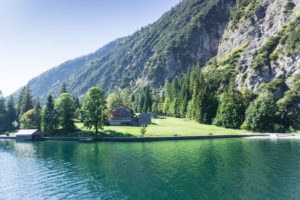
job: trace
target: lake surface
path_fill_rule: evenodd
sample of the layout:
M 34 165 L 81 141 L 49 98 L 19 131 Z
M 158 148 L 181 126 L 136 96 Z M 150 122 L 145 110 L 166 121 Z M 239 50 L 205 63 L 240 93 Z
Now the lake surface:
M 32 200 L 39 199 L 131 199 L 137 200 L 158 199 L 168 199 L 172 200 L 181 199 L 220 199 L 224 200 L 241 199 L 300 199 L 300 140 L 279 140 L 231 139 L 219 139 L 215 140 L 182 141 L 141 143 L 99 143 L 85 144 L 73 142 L 54 142 L 18 143 L 14 141 L 0 141 L 0 199 L 28 199 Z

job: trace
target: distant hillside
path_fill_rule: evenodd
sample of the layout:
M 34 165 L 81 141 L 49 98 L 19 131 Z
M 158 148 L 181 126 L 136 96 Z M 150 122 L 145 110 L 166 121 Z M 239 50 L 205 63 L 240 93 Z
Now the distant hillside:
M 75 59 L 67 61 L 58 66 L 51 69 L 43 73 L 39 76 L 29 81 L 29 85 L 31 90 L 34 97 L 39 97 L 43 99 L 47 96 L 48 93 L 51 93 L 56 96 L 63 82 L 68 82 L 69 79 L 81 69 L 87 66 L 98 59 L 101 59 L 106 56 L 123 42 L 124 38 L 118 39 L 106 45 L 95 52 Z M 19 90 L 13 94 L 14 97 L 18 96 L 20 90 Z

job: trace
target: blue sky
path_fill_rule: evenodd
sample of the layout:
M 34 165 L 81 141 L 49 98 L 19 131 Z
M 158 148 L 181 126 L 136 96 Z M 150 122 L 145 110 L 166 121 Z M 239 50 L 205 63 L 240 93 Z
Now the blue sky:
M 130 35 L 141 27 L 153 22 L 159 18 L 162 14 L 177 4 L 181 0 L 0 0 L 0 90 L 6 95 L 8 95 L 20 87 L 26 84 L 30 79 L 51 68 L 65 61 L 94 51 L 103 45 L 119 37 Z

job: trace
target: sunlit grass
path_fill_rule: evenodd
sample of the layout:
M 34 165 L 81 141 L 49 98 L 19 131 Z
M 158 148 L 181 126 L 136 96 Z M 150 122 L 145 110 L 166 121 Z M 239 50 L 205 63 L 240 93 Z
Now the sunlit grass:
M 165 119 L 152 119 L 153 124 L 147 126 L 146 136 L 175 136 L 173 135 L 182 136 L 188 136 L 207 135 L 211 134 L 215 135 L 238 134 L 248 133 L 248 131 L 244 130 L 228 129 L 212 125 L 208 125 L 200 124 L 192 120 L 168 117 Z M 119 133 L 128 134 L 135 136 L 140 136 L 140 127 L 126 126 L 105 126 L 104 129 L 105 132 L 110 132 L 110 131 Z M 86 130 L 81 123 L 76 123 L 77 127 L 81 129 Z

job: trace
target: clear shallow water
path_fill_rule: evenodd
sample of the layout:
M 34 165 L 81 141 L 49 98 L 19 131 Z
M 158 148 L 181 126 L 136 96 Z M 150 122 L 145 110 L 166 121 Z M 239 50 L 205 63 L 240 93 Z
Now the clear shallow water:
M 169 142 L 137 143 L 103 143 L 85 144 L 73 142 L 50 142 L 28 143 L 17 143 L 13 141 L 0 141 L 0 199 L 83 199 L 190 199 L 220 199 L 224 200 L 241 199 L 300 199 L 300 140 L 280 140 L 276 141 L 266 140 L 240 139 L 226 139 L 222 140 L 185 141 Z

